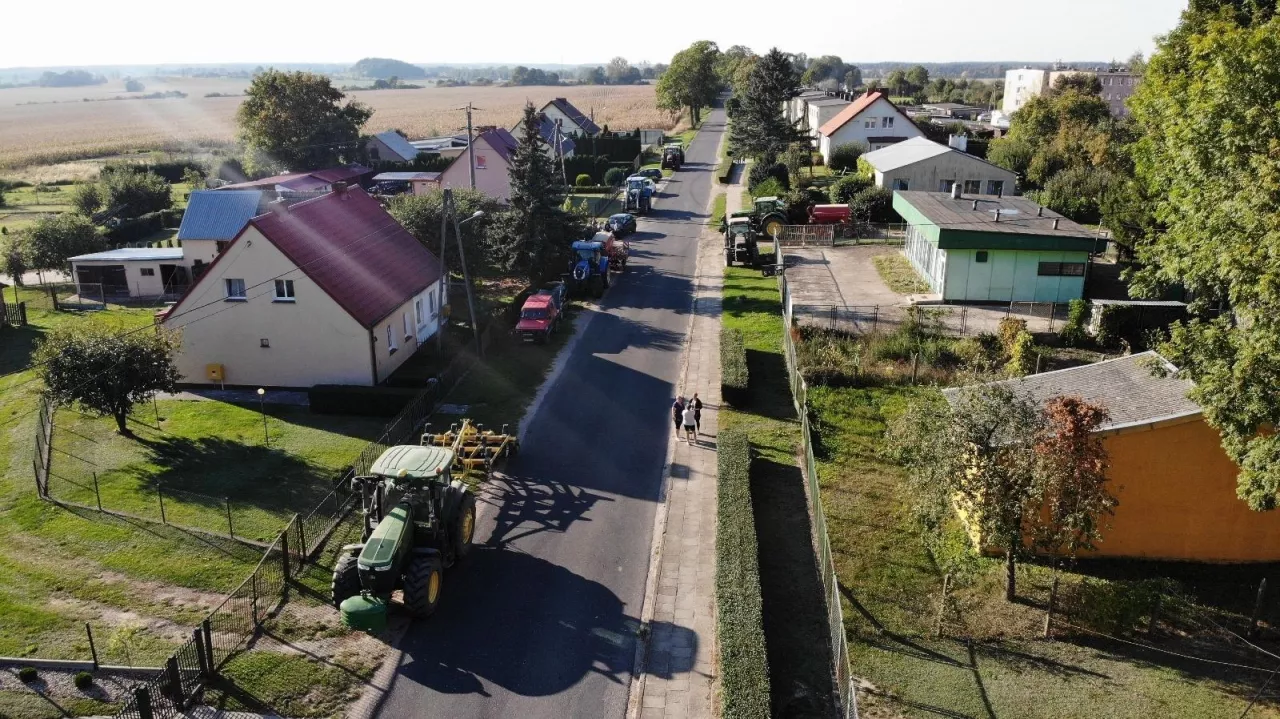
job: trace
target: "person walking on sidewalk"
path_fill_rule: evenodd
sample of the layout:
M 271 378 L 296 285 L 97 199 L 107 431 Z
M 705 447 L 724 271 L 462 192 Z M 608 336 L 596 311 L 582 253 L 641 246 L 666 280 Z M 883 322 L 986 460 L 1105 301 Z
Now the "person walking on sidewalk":
M 691 445 L 696 442 L 696 413 L 691 402 L 685 406 L 683 413 L 683 428 L 686 439 Z
M 703 403 L 699 398 L 697 393 L 695 393 L 689 403 L 692 407 L 694 411 L 694 414 L 696 433 L 700 435 L 700 426 L 701 412 L 703 407 Z
M 678 395 L 671 408 L 671 414 L 676 433 L 678 439 L 680 436 L 683 413 L 685 405 L 683 396 Z

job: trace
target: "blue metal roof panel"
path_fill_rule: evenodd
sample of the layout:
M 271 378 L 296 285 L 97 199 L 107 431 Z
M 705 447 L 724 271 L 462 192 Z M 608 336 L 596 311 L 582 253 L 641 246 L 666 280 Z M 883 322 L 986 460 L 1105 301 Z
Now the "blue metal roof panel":
M 390 130 L 374 135 L 379 140 L 390 150 L 400 156 L 401 160 L 407 162 L 414 160 L 419 153 L 418 148 L 414 147 L 410 142 L 398 133 L 393 130 Z
M 255 190 L 221 190 L 217 191 L 198 191 L 192 193 L 177 236 L 178 240 L 232 240 L 257 213 L 264 192 Z

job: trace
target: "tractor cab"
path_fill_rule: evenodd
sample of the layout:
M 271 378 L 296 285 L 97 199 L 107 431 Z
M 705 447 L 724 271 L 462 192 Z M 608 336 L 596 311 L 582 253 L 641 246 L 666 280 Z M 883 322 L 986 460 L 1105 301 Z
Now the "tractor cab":
M 576 255 L 578 262 L 586 262 L 595 266 L 599 261 L 604 247 L 604 243 L 596 240 L 584 241 L 573 242 L 572 248 Z
M 724 249 L 726 266 L 732 266 L 735 261 L 745 265 L 753 266 L 758 262 L 759 252 L 756 234 L 751 225 L 751 217 L 731 217 L 725 226 Z
M 760 197 L 755 199 L 754 203 L 755 213 L 762 215 L 772 212 L 779 211 L 785 212 L 786 208 L 786 204 L 776 196 Z

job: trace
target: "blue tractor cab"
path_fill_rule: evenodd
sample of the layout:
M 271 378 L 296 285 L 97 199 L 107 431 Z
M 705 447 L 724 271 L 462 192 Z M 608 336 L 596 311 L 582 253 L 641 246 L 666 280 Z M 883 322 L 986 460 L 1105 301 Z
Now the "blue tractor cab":
M 572 248 L 575 254 L 570 275 L 570 290 L 576 293 L 588 291 L 595 297 L 600 297 L 609 285 L 609 258 L 605 252 L 603 242 L 582 240 L 573 243 Z

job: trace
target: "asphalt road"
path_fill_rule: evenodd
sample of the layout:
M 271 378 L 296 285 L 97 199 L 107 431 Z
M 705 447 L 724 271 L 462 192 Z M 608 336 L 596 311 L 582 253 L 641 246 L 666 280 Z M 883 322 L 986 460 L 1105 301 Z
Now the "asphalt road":
M 508 469 L 510 477 L 497 484 L 496 502 L 477 528 L 477 545 L 468 560 L 446 573 L 440 609 L 430 620 L 414 624 L 400 645 L 405 657 L 379 715 L 389 717 L 519 717 L 529 719 L 575 717 L 621 717 L 625 715 L 663 465 L 673 428 L 668 415 L 682 364 L 681 349 L 688 329 L 697 238 L 704 224 L 724 122 L 722 109 L 709 116 L 687 151 L 685 167 L 673 176 L 630 242 L 632 252 L 627 271 L 606 294 L 529 427 L 521 453 Z

